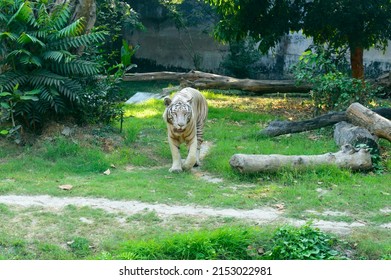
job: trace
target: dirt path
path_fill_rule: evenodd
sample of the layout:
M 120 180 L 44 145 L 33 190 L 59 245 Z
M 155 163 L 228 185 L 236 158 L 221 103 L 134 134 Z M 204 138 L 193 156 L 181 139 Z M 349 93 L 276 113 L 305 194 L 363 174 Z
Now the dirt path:
M 132 215 L 144 211 L 154 211 L 161 216 L 172 216 L 215 217 L 228 217 L 247 220 L 257 224 L 286 223 L 298 226 L 302 225 L 306 222 L 305 220 L 289 219 L 283 216 L 283 212 L 276 209 L 267 207 L 250 210 L 226 209 L 219 208 L 201 207 L 190 205 L 178 205 L 152 204 L 135 201 L 119 201 L 100 198 L 72 197 L 53 197 L 46 195 L 31 196 L 15 195 L 4 195 L 0 197 L 0 203 L 12 206 L 27 207 L 41 207 L 48 211 L 58 211 L 69 205 L 80 207 L 89 207 L 104 210 L 111 213 L 122 213 L 128 215 Z M 364 223 L 356 222 L 351 223 L 316 220 L 313 225 L 323 230 L 343 235 L 349 234 L 353 228 L 366 226 Z

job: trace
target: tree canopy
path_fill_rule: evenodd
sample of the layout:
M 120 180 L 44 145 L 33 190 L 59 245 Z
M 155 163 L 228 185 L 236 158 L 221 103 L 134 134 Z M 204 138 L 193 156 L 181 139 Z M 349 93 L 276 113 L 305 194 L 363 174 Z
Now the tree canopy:
M 221 18 L 215 30 L 215 36 L 222 41 L 238 40 L 250 36 L 260 40 L 260 49 L 264 52 L 276 45 L 282 36 L 292 31 L 303 31 L 304 35 L 312 37 L 317 44 L 326 44 L 334 48 L 349 48 L 351 55 L 352 76 L 356 78 L 363 78 L 363 50 L 375 47 L 385 50 L 391 35 L 391 0 L 340 0 L 334 1 L 322 0 L 203 0 L 215 7 Z

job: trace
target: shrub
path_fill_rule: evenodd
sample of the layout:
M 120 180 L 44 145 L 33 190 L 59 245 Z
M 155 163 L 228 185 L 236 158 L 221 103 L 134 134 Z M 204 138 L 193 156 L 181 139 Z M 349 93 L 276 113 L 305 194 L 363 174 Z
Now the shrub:
M 31 99 L 15 103 L 13 108 L 8 108 L 15 118 L 27 127 L 33 127 L 50 117 L 72 113 L 82 100 L 81 94 L 84 90 L 85 78 L 96 75 L 99 71 L 99 64 L 94 62 L 81 59 L 79 55 L 74 54 L 77 49 L 103 41 L 105 32 L 92 32 L 88 34 L 83 34 L 84 29 L 82 19 L 78 19 L 68 24 L 71 15 L 68 3 L 51 6 L 46 6 L 45 1 L 0 0 L 0 37 L 2 41 L 0 45 L 0 55 L 3 59 L 0 66 L 0 92 L 11 92 L 17 86 L 21 93 L 38 90 L 38 100 Z M 3 105 L 8 102 L 9 96 L 0 96 L 0 100 Z
M 337 244 L 337 240 L 317 229 L 313 228 L 308 224 L 298 228 L 291 226 L 284 226 L 278 229 L 271 241 L 270 249 L 265 254 L 265 258 L 276 260 L 304 260 L 335 259 L 340 257 L 340 253 L 332 248 Z
M 367 82 L 349 77 L 347 73 L 342 70 L 341 63 L 337 60 L 343 60 L 343 55 L 334 56 L 328 51 L 318 47 L 316 50 L 309 50 L 303 53 L 297 64 L 293 66 L 293 73 L 298 83 L 308 83 L 313 85 L 313 89 L 311 95 L 315 106 L 314 110 L 315 116 L 322 111 L 339 110 L 345 110 L 352 102 L 359 102 L 364 105 L 368 105 L 381 89 L 373 86 Z

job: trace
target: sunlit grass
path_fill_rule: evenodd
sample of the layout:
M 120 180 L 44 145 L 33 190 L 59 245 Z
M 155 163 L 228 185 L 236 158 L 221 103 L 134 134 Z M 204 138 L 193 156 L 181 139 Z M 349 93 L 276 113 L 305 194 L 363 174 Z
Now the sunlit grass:
M 321 213 L 327 210 L 348 212 L 350 216 L 342 217 L 327 216 L 326 220 L 352 222 L 360 219 L 374 226 L 387 223 L 388 216 L 379 210 L 390 207 L 389 199 L 391 175 L 389 171 L 391 164 L 389 153 L 391 143 L 381 140 L 384 172 L 380 174 L 352 172 L 329 166 L 322 166 L 305 170 L 285 169 L 276 172 L 245 175 L 234 171 L 228 163 L 234 153 L 263 154 L 306 155 L 334 152 L 339 149 L 333 141 L 331 128 L 269 138 L 258 134 L 270 121 L 277 119 L 297 119 L 308 118 L 311 114 L 310 102 L 304 98 L 273 97 L 249 97 L 216 93 L 212 91 L 203 91 L 209 102 L 209 116 L 205 128 L 204 139 L 212 145 L 199 170 L 223 181 L 216 183 L 209 182 L 192 173 L 172 174 L 168 172 L 171 162 L 171 156 L 167 140 L 166 125 L 162 118 L 164 107 L 163 100 L 152 100 L 143 103 L 125 106 L 125 119 L 122 133 L 97 129 L 92 132 L 81 127 L 78 133 L 67 138 L 60 134 L 48 137 L 42 136 L 31 146 L 20 147 L 4 141 L 0 141 L 0 194 L 15 194 L 65 196 L 100 197 L 116 200 L 137 200 L 142 202 L 244 209 L 251 209 L 268 206 L 284 205 L 283 214 L 286 218 L 309 219 L 319 217 L 306 210 L 311 210 Z M 77 237 L 83 247 L 87 244 L 98 246 L 99 250 L 112 250 L 121 241 L 146 237 L 152 238 L 171 231 L 171 226 L 176 231 L 186 231 L 191 228 L 213 228 L 223 224 L 243 223 L 231 219 L 200 221 L 193 219 L 177 218 L 182 222 L 168 221 L 148 212 L 137 216 L 126 217 L 127 224 L 122 231 L 119 224 L 109 220 L 115 218 L 107 214 L 86 209 L 66 209 L 68 217 L 59 227 L 53 229 L 49 239 L 42 239 L 37 230 L 27 242 L 24 238 L 25 229 L 13 238 L 11 227 L 21 221 L 20 227 L 27 226 L 34 221 L 26 215 L 19 219 L 20 211 L 13 208 L 0 205 L 1 218 L 11 226 L 0 230 L 5 235 L 0 241 L 0 257 L 7 258 L 76 258 L 75 252 L 63 245 Z M 368 258 L 374 258 L 387 254 L 386 250 L 370 244 L 377 242 L 373 234 L 380 234 L 378 238 L 387 249 L 390 243 L 385 240 L 390 234 L 375 230 L 362 233 L 358 232 L 356 236 L 364 239 L 360 252 Z M 54 224 L 61 214 L 44 214 L 34 211 L 33 219 L 37 219 L 42 227 Z M 86 226 L 77 221 L 80 214 L 105 224 L 100 233 L 95 226 Z M 57 188 L 63 184 L 71 184 L 74 188 L 67 192 Z M 59 237 L 58 229 L 64 230 L 70 238 Z M 102 174 L 108 168 L 111 172 L 109 176 Z M 35 254 L 28 250 L 34 246 Z M 117 228 L 114 232 L 110 233 L 110 228 Z M 10 249 L 6 252 L 1 250 L 6 247 Z M 132 227 L 132 223 L 137 223 L 136 228 Z M 93 231 L 90 238 L 88 230 Z

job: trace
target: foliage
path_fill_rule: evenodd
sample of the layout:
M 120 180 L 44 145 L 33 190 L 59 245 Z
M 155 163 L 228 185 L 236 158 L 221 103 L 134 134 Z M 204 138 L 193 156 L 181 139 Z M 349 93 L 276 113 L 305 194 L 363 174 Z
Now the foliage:
M 298 1 L 291 1 L 287 0 L 279 1 L 269 1 L 249 0 L 245 1 L 225 0 L 203 0 L 213 6 L 221 18 L 214 31 L 215 37 L 224 42 L 237 41 L 243 40 L 249 36 L 258 41 L 260 50 L 265 53 L 272 47 L 278 43 L 283 35 L 288 34 L 290 30 L 300 30 L 300 24 L 301 7 Z
M 76 237 L 75 239 L 68 243 L 68 245 L 73 253 L 79 258 L 84 258 L 89 255 L 91 254 L 90 241 L 87 239 L 83 237 Z
M 134 47 L 130 45 L 124 40 L 122 41 L 121 56 L 121 63 L 113 66 L 107 69 L 105 77 L 98 80 L 92 80 L 88 83 L 83 96 L 84 101 L 77 115 L 79 122 L 94 123 L 99 123 L 101 122 L 107 124 L 116 119 L 120 119 L 122 125 L 123 118 L 122 97 L 120 93 L 120 85 L 123 75 L 129 70 L 138 65 L 132 64 L 132 57 L 138 49 L 138 47 Z
M 256 78 L 255 74 L 258 69 L 257 62 L 261 59 L 261 54 L 257 50 L 255 46 L 255 42 L 249 38 L 248 40 L 244 40 L 239 42 L 231 42 L 229 48 L 230 52 L 224 59 L 221 65 L 228 73 L 228 74 L 238 78 Z
M 293 66 L 293 73 L 296 80 L 300 83 L 308 83 L 314 86 L 311 93 L 315 108 L 314 112 L 316 115 L 323 111 L 338 110 L 345 110 L 352 102 L 360 102 L 361 104 L 368 105 L 380 90 L 380 88 L 375 88 L 368 83 L 364 83 L 362 80 L 351 78 L 345 73 L 340 70 L 341 69 L 340 58 L 334 56 L 328 51 L 322 48 L 318 48 L 314 50 L 308 50 L 302 54 L 298 63 Z
M 311 227 L 309 223 L 299 228 L 291 226 L 284 226 L 278 229 L 271 241 L 271 248 L 265 253 L 266 257 L 275 260 L 323 260 L 340 258 L 340 254 L 341 253 L 332 248 L 336 245 L 337 240 L 315 228 Z
M 124 28 L 129 31 L 135 29 L 143 31 L 144 27 L 140 21 L 138 13 L 132 9 L 126 1 L 114 0 L 97 0 L 97 17 L 95 30 L 103 30 L 107 32 L 111 40 L 106 40 L 96 51 L 101 58 L 102 63 L 105 68 L 109 68 L 113 65 L 120 63 L 121 59 L 121 54 L 120 50 L 122 45 Z M 92 55 L 97 55 L 93 53 Z
M 340 48 L 349 48 L 352 53 L 357 49 L 368 49 L 374 46 L 385 49 L 391 36 L 391 23 L 389 19 L 391 12 L 391 2 L 387 0 L 372 1 L 362 0 L 352 0 L 330 1 L 316 0 L 312 1 L 300 0 L 261 1 L 257 0 L 203 0 L 213 6 L 222 18 L 215 29 L 215 37 L 223 41 L 240 40 L 248 35 L 260 41 L 260 48 L 264 53 L 277 44 L 282 36 L 292 31 L 301 31 L 307 36 L 312 37 L 317 44 L 326 43 L 335 49 Z M 351 64 L 353 72 L 358 67 L 363 67 L 362 62 L 358 62 L 362 65 Z
M 11 92 L 17 85 L 19 92 L 13 94 L 13 105 L 9 112 L 10 118 L 19 119 L 26 127 L 34 127 L 45 119 L 57 115 L 68 114 L 82 102 L 81 94 L 83 90 L 83 77 L 89 77 L 95 75 L 99 72 L 99 64 L 82 59 L 73 53 L 75 49 L 97 43 L 104 39 L 105 32 L 94 32 L 87 34 L 83 34 L 83 19 L 78 19 L 68 24 L 71 15 L 68 3 L 51 6 L 47 6 L 45 1 L 0 0 L 0 36 L 2 40 L 0 47 L 0 53 L 3 57 L 0 76 L 1 91 Z M 1 102 L 10 104 L 10 95 L 1 96 Z M 34 97 L 26 94 L 34 91 Z M 28 101 L 26 96 L 30 96 Z
M 179 33 L 178 39 L 185 48 L 192 60 L 194 69 L 200 70 L 203 58 L 194 46 L 192 33 L 190 32 L 190 28 L 196 26 L 204 29 L 203 32 L 210 32 L 211 26 L 216 19 L 209 6 L 199 1 L 168 0 L 154 0 L 167 9 L 168 15 L 174 23 Z
M 165 259 L 178 260 L 240 260 L 251 259 L 248 248 L 254 233 L 251 229 L 229 228 L 223 228 L 213 231 L 201 231 L 178 234 L 159 240 L 137 241 L 127 242 L 123 247 L 120 252 L 115 258 L 123 259 L 154 260 L 163 260 Z

